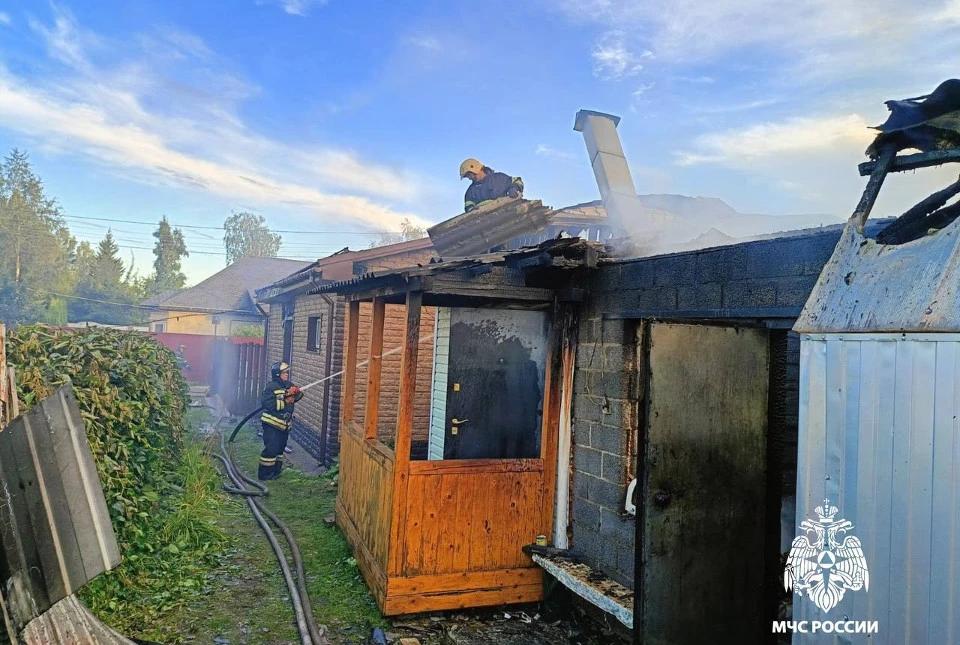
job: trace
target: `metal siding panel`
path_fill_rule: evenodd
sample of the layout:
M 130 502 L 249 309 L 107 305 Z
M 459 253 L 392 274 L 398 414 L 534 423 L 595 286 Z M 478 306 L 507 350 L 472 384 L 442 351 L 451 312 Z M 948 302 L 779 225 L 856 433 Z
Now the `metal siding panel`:
M 908 573 L 909 607 L 905 623 L 906 643 L 922 645 L 928 642 L 925 637 L 929 612 L 929 589 L 931 581 L 931 545 L 933 448 L 935 389 L 930 382 L 931 375 L 935 376 L 936 360 L 936 343 L 908 341 L 902 343 L 913 347 L 910 440 L 910 451 L 908 457 L 910 483 L 908 487 L 909 506 L 904 520 L 909 532 L 908 539 L 909 548 Z
M 890 554 L 888 580 L 900 580 L 901 584 L 889 585 L 890 610 L 887 636 L 897 643 L 905 643 L 907 636 L 905 611 L 897 612 L 896 608 L 906 609 L 908 605 L 909 554 L 909 530 L 906 523 L 910 500 L 909 488 L 910 484 L 910 425 L 912 418 L 913 402 L 911 398 L 913 387 L 913 358 L 912 343 L 897 342 L 894 388 L 890 391 L 894 402 L 894 424 L 890 527 Z
M 794 620 L 880 620 L 880 633 L 870 640 L 880 643 L 960 643 L 960 580 L 960 421 L 960 335 L 849 334 L 835 335 L 804 335 L 801 347 L 800 418 L 797 519 L 805 519 L 826 495 L 837 500 L 841 516 L 855 523 L 851 533 L 862 540 L 871 578 L 869 592 L 848 592 L 839 606 L 825 617 L 807 598 L 794 597 Z M 829 634 L 798 634 L 793 637 L 797 644 L 857 642 L 862 638 Z M 833 476 L 842 465 L 842 476 Z
M 934 391 L 934 420 L 932 486 L 933 513 L 931 525 L 931 559 L 935 566 L 945 566 L 948 575 L 936 576 L 931 571 L 930 596 L 931 600 L 928 612 L 931 633 L 951 634 L 946 642 L 957 642 L 950 632 L 950 626 L 955 609 L 951 593 L 952 581 L 956 575 L 955 566 L 957 558 L 953 557 L 957 547 L 954 509 L 957 503 L 957 489 L 953 470 L 956 457 L 956 422 L 957 408 L 955 394 L 957 390 L 958 347 L 957 343 L 937 343 Z M 949 602 L 942 606 L 938 599 Z

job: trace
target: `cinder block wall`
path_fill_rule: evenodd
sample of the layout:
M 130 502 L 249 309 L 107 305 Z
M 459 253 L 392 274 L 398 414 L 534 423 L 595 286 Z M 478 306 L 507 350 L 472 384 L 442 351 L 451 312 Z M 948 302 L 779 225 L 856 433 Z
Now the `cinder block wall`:
M 573 547 L 584 555 L 587 562 L 628 587 L 634 586 L 635 524 L 633 518 L 622 513 L 629 476 L 634 476 L 638 405 L 636 391 L 637 367 L 636 320 L 604 320 L 604 314 L 621 314 L 625 312 L 683 318 L 697 311 L 725 309 L 731 318 L 749 311 L 797 309 L 803 305 L 840 236 L 839 228 L 807 235 L 628 261 L 602 266 L 584 283 L 591 295 L 581 313 L 574 390 L 574 452 Z M 783 472 L 782 495 L 792 495 L 795 484 L 799 360 L 799 338 L 791 333 L 787 340 L 786 376 L 775 394 L 785 411 L 777 439 L 782 447 L 779 468 Z

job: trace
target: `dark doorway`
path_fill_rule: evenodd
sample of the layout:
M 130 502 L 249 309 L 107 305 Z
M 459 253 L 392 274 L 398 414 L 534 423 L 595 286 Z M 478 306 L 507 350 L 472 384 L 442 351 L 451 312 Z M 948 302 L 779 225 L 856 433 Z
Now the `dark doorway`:
M 511 335 L 493 317 L 482 321 L 453 323 L 450 328 L 450 353 L 447 383 L 447 401 L 445 418 L 444 459 L 475 459 L 538 458 L 540 454 L 540 439 L 542 412 L 542 360 L 536 360 L 529 342 L 524 343 L 518 335 Z M 510 312 L 520 317 L 526 314 L 536 316 L 536 312 Z
M 637 615 L 635 621 L 638 643 L 764 643 L 765 593 L 766 526 L 765 522 L 769 365 L 769 332 L 765 329 L 705 325 L 654 323 L 644 326 L 640 361 L 645 387 L 645 408 L 642 415 L 639 465 L 642 493 L 638 492 Z

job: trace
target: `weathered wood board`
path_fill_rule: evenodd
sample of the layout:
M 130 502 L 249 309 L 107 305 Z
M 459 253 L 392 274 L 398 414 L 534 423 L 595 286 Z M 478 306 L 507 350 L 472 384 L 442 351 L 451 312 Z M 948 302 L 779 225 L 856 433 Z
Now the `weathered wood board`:
M 87 442 L 84 423 L 70 385 L 64 385 L 25 414 L 15 419 L 0 435 L 0 538 L 8 569 L 4 585 L 8 592 L 9 611 L 19 628 L 77 590 L 93 578 L 119 564 L 120 555 L 91 451 Z

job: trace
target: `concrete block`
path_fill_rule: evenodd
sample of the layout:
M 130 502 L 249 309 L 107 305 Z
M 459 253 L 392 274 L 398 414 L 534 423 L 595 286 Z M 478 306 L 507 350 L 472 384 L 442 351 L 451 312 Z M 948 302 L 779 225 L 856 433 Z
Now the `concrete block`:
M 572 520 L 575 526 L 580 526 L 597 533 L 600 529 L 601 517 L 601 508 L 596 504 L 584 499 L 579 498 L 575 498 L 573 505 L 573 515 Z
M 694 284 L 696 277 L 696 257 L 693 253 L 662 257 L 654 262 L 654 286 L 677 286 Z
M 677 288 L 677 309 L 683 311 L 713 309 L 718 309 L 722 307 L 722 288 L 720 283 L 708 283 L 688 286 L 681 286 Z
M 627 430 L 619 427 L 611 427 L 603 425 L 598 425 L 591 428 L 590 446 L 601 451 L 619 455 L 624 454 L 625 450 Z
M 585 561 L 588 565 L 596 567 L 599 563 L 603 552 L 603 544 L 599 536 L 599 532 L 588 530 L 586 526 L 574 523 L 573 528 L 573 533 L 572 548 L 583 556 Z
M 742 280 L 723 284 L 723 307 L 731 309 L 752 309 L 776 306 L 776 284 L 775 280 L 757 279 L 755 280 Z
M 575 470 L 574 475 L 574 497 L 585 500 L 585 501 L 590 499 L 590 491 L 591 481 L 597 478 L 585 473 Z
M 619 454 L 605 453 L 600 453 L 601 457 L 601 478 L 609 482 L 616 484 L 624 484 L 627 470 L 626 458 Z
M 599 268 L 588 286 L 591 291 L 604 292 L 614 292 L 623 289 L 621 266 L 619 263 L 613 265 L 605 265 Z
M 580 396 L 574 401 L 573 412 L 574 418 L 583 421 L 593 423 L 600 423 L 603 415 L 601 409 L 603 403 L 602 397 L 592 396 Z
M 589 490 L 589 500 L 601 506 L 604 506 L 613 511 L 622 507 L 625 495 L 625 488 L 599 479 L 594 478 L 590 481 Z
M 575 469 L 582 472 L 600 475 L 602 472 L 602 453 L 596 449 L 580 446 L 575 446 L 573 451 L 574 465 Z
M 625 294 L 625 309 L 629 310 L 653 312 L 670 311 L 677 309 L 677 289 L 674 287 L 655 287 Z
M 634 290 L 651 288 L 654 286 L 655 270 L 655 262 L 646 259 L 621 263 L 621 281 L 620 290 L 623 292 Z
M 782 278 L 778 279 L 777 283 L 776 306 L 781 307 L 795 306 L 800 307 L 804 305 L 808 298 L 818 278 L 817 274 L 787 278 Z
M 696 283 L 726 282 L 743 278 L 746 266 L 746 250 L 743 245 L 736 245 L 697 253 Z
M 636 330 L 634 325 L 631 325 L 632 329 L 629 335 L 629 339 L 625 342 L 621 344 L 605 344 L 603 347 L 603 369 L 608 372 L 613 371 L 628 371 L 624 368 L 635 367 L 637 359 L 637 353 L 638 349 L 636 341 Z
M 625 320 L 606 319 L 602 321 L 601 339 L 604 346 L 611 344 L 623 344 L 629 341 L 632 334 L 633 322 Z

